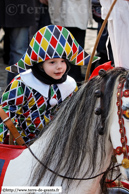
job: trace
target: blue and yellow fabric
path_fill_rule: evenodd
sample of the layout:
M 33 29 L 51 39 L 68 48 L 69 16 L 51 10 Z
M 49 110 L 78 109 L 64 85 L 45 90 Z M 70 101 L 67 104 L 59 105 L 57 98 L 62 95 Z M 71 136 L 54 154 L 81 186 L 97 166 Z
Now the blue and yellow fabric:
M 3 109 L 15 124 L 19 132 L 23 138 L 26 143 L 37 137 L 40 132 L 49 122 L 52 118 L 55 113 L 58 109 L 59 105 L 63 102 L 61 91 L 58 84 L 54 84 L 48 87 L 48 96 L 44 96 L 39 92 L 33 88 L 32 88 L 24 83 L 19 74 L 17 77 L 15 77 L 14 81 L 10 83 L 5 91 L 2 96 L 1 100 L 1 104 Z M 8 131 L 7 127 L 3 124 L 3 122 L 0 117 L 0 142 L 3 142 L 6 136 Z M 56 101 L 56 105 L 51 103 L 53 99 L 54 100 Z M 68 98 L 72 94 L 69 94 Z M 76 90 L 78 88 L 75 88 L 75 92 Z

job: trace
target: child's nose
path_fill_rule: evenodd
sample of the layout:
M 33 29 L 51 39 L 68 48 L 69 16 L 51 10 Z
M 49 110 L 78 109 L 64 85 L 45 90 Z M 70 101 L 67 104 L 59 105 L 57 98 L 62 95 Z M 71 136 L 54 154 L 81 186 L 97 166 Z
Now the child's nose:
M 61 68 L 62 67 L 60 62 L 57 63 L 57 68 Z

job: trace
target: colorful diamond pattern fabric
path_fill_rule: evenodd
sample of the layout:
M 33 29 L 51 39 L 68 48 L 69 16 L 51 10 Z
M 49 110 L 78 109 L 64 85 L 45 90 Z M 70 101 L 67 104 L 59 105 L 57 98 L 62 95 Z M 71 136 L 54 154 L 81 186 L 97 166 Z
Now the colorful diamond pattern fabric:
M 58 108 L 58 107 L 62 101 L 61 94 L 59 89 L 57 85 L 51 85 L 50 89 L 49 90 L 48 99 L 43 96 L 38 92 L 30 87 L 26 86 L 19 75 L 19 76 L 15 77 L 15 79 L 7 88 L 3 94 L 1 100 L 1 104 L 3 109 L 8 115 L 16 125 L 17 128 L 19 132 L 22 136 L 25 141 L 25 142 L 29 142 L 39 134 L 41 129 L 43 129 L 49 122 L 53 117 Z M 0 140 L 2 143 L 8 131 L 8 129 L 4 126 L 2 121 L 0 117 Z M 54 107 L 49 103 L 51 99 L 56 99 L 57 103 Z
M 15 64 L 11 66 L 6 68 L 7 71 L 18 73 L 24 72 L 24 71 L 32 66 L 36 63 L 42 62 L 49 59 L 54 58 L 64 58 L 69 60 L 72 64 L 77 65 L 88 65 L 88 64 L 90 57 L 84 50 L 77 42 L 73 36 L 66 28 L 59 26 L 54 25 L 50 25 L 40 29 L 34 36 L 31 41 L 27 50 L 23 57 Z M 94 58 L 95 61 L 98 58 Z

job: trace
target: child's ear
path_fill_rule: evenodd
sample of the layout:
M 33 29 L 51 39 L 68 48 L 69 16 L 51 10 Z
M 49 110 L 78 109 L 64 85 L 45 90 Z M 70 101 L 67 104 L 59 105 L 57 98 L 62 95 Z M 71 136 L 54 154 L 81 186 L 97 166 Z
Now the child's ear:
M 43 65 L 40 65 L 40 68 L 43 69 Z

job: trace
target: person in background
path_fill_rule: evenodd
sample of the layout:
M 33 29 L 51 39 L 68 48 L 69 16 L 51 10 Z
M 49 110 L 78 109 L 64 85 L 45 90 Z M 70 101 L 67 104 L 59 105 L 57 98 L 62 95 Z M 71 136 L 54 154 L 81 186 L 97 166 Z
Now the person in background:
M 128 22 L 129 14 L 129 1 L 125 0 L 117 0 L 110 15 L 108 19 L 108 31 L 111 43 L 113 54 L 114 59 L 114 63 L 115 67 L 123 67 L 129 69 L 128 61 L 129 45 L 128 46 L 129 38 L 129 20 Z M 113 0 L 100 0 L 100 1 L 102 8 L 102 17 L 104 20 L 113 2 Z
M 36 8 L 37 11 L 35 13 L 35 25 L 31 26 L 29 30 L 29 39 L 31 42 L 31 40 L 33 36 L 39 29 L 43 27 L 51 24 L 50 17 L 48 9 L 48 0 L 34 0 L 34 4 Z
M 90 57 L 78 43 L 74 37 L 66 28 L 59 26 L 54 25 L 50 25 L 40 29 L 34 36 L 31 41 L 27 50 L 23 57 L 15 64 L 6 68 L 9 72 L 20 73 L 12 81 L 8 86 L 2 96 L 0 104 L 1 104 L 2 108 L 16 125 L 18 131 L 21 135 L 26 143 L 30 142 L 32 140 L 38 136 L 41 130 L 52 120 L 53 116 L 58 109 L 61 103 L 68 98 L 72 96 L 73 93 L 77 91 L 77 86 L 75 81 L 72 77 L 68 76 L 69 64 L 70 61 L 74 66 L 79 65 L 87 65 Z M 4 142 L 6 136 L 8 131 L 1 118 L 0 119 L 0 142 Z
M 0 27 L 4 29 L 5 33 L 4 41 L 5 53 L 4 58 L 6 63 L 10 64 L 8 65 L 12 65 L 15 63 L 22 57 L 26 50 L 29 44 L 29 38 L 28 40 L 29 34 L 29 27 L 35 23 L 35 15 L 34 0 L 8 0 L 0 0 Z M 7 79 L 7 83 L 8 85 L 13 78 L 14 78 L 15 74 L 11 74 L 9 71 Z
M 100 57 L 99 64 L 97 64 L 97 66 L 102 64 L 108 61 L 111 61 L 112 65 L 114 64 L 113 55 L 111 46 L 109 37 L 107 27 L 107 23 L 102 33 L 99 41 L 97 47 L 97 56 L 99 56 Z M 97 34 L 98 34 L 100 30 L 103 23 L 103 20 L 101 16 L 101 6 L 99 0 L 92 0 L 92 15 L 94 20 L 98 23 Z
M 85 42 L 86 31 L 88 23 L 89 17 L 89 13 L 91 1 L 89 0 L 64 0 L 56 0 L 56 2 L 55 4 L 55 0 L 48 0 L 49 11 L 51 22 L 52 24 L 59 25 L 66 27 L 73 35 L 81 46 L 83 48 L 84 48 Z M 69 71 L 69 75 L 71 76 L 77 81 L 78 85 L 84 80 L 84 76 L 82 76 L 81 69 L 81 67 L 73 67 L 73 65 L 69 65 L 71 66 L 71 70 Z
M 39 22 L 38 29 L 39 29 L 47 25 L 50 25 L 51 23 L 49 12 L 48 8 L 49 10 L 48 4 L 48 0 L 39 0 L 40 2 L 41 9 Z

